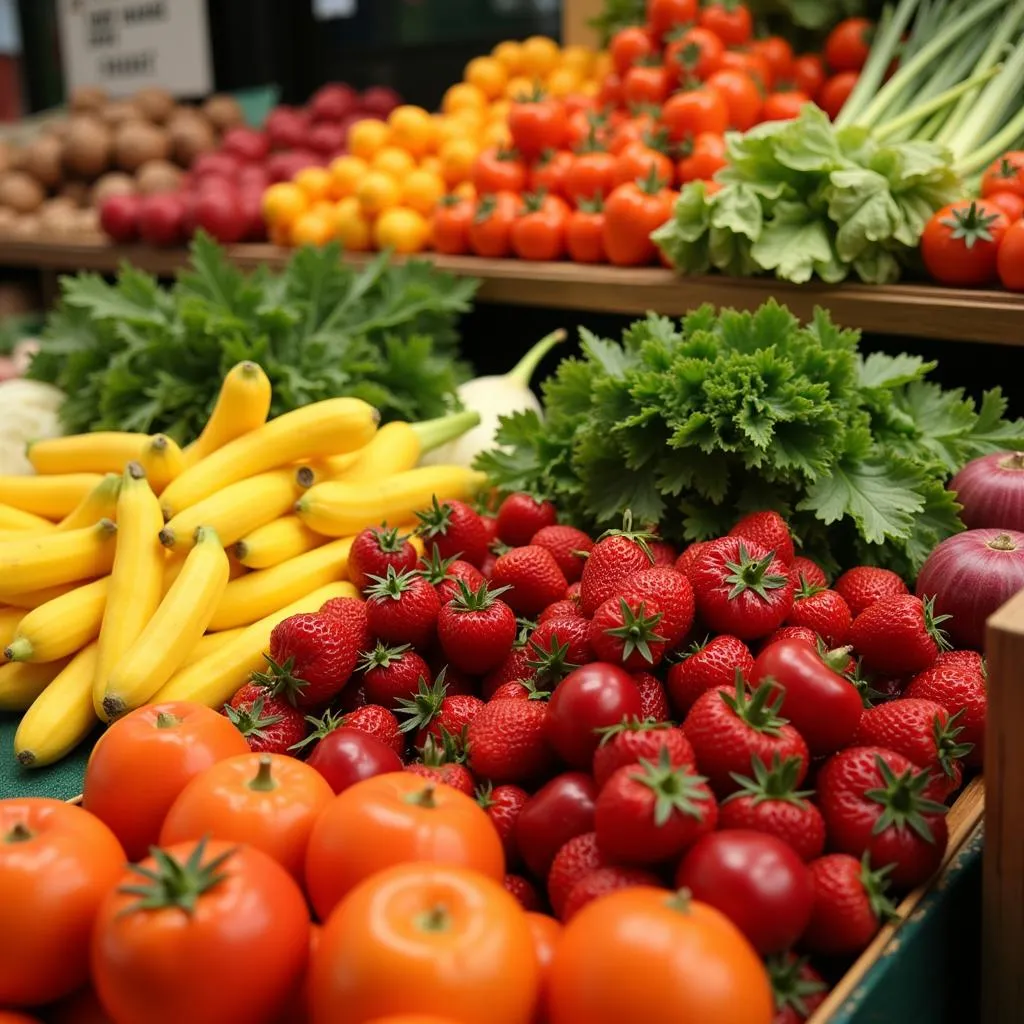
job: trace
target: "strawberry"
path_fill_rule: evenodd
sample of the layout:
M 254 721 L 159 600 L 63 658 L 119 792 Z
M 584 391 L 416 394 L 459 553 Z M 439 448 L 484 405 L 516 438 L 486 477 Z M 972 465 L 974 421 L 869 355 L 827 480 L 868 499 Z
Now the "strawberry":
M 646 886 L 665 888 L 658 876 L 647 870 L 632 867 L 606 866 L 597 869 L 586 875 L 575 884 L 564 901 L 561 918 L 562 922 L 567 922 L 586 905 L 602 896 L 624 889 Z
M 562 599 L 566 600 L 570 600 L 576 603 L 577 607 L 580 608 L 580 613 L 582 616 L 581 596 L 582 583 L 578 581 L 568 585 Z
M 831 649 L 847 643 L 852 623 L 852 615 L 844 599 L 835 591 L 807 582 L 805 578 L 797 587 L 793 606 L 785 620 L 787 626 L 805 626 L 814 631 Z
M 398 700 L 410 697 L 417 693 L 420 681 L 430 677 L 431 673 L 427 662 L 410 645 L 388 646 L 379 641 L 372 649 L 363 653 L 358 664 L 361 672 L 366 702 L 378 704 L 388 708 L 394 708 Z
M 493 575 L 494 567 L 496 564 L 498 555 L 494 551 L 489 551 L 481 562 L 479 568 L 481 574 L 485 580 L 490 581 Z
M 449 736 L 461 740 L 465 728 L 485 705 L 480 698 L 470 695 L 449 695 L 446 680 L 447 670 L 443 669 L 431 684 L 421 676 L 416 693 L 411 697 L 397 700 L 397 714 L 403 718 L 400 727 L 402 733 L 414 733 L 413 746 L 422 747 L 429 738 L 441 743 Z
M 484 527 L 489 546 L 498 541 L 498 526 L 496 516 L 489 514 L 482 506 L 478 508 L 481 522 Z
M 421 558 L 418 571 L 436 590 L 442 604 L 454 597 L 459 591 L 458 584 L 460 580 L 466 582 L 474 591 L 485 581 L 483 575 L 477 567 L 466 561 L 456 558 L 443 558 L 436 545 L 432 545 L 432 555 Z
M 683 640 L 693 624 L 695 603 L 692 588 L 687 577 L 670 566 L 659 565 L 636 573 L 625 582 L 618 594 L 629 600 L 636 598 L 652 601 L 663 614 L 658 630 L 666 638 L 669 648 L 674 648 Z
M 496 517 L 498 538 L 506 545 L 513 547 L 525 546 L 531 543 L 531 538 L 540 530 L 554 525 L 558 519 L 554 505 L 547 501 L 539 501 L 527 493 L 516 492 L 507 496 L 499 506 Z
M 268 672 L 254 674 L 253 681 L 281 692 L 286 689 L 294 693 L 294 704 L 306 708 L 327 702 L 342 690 L 353 672 L 358 658 L 357 638 L 341 619 L 316 613 L 301 613 L 287 618 L 278 623 L 271 632 L 268 652 L 263 656 L 268 664 Z
M 634 681 L 640 693 L 641 703 L 641 717 L 645 720 L 652 720 L 656 723 L 668 723 L 671 717 L 667 694 L 663 685 L 657 677 L 648 672 L 640 671 L 631 674 Z
M 805 959 L 790 953 L 772 955 L 765 961 L 772 986 L 776 1013 L 771 1024 L 803 1024 L 824 1001 L 828 993 L 828 987 L 821 975 Z
M 561 599 L 547 606 L 537 619 L 538 626 L 552 619 L 574 618 L 583 619 L 579 606 L 575 601 L 568 599 Z
M 457 750 L 457 744 L 449 742 L 452 737 L 447 737 L 444 743 L 437 743 L 432 736 L 427 736 L 421 752 L 421 761 L 406 764 L 405 770 L 430 780 L 443 783 L 472 797 L 475 791 L 475 782 L 466 765 L 459 760 L 461 752 Z
M 565 902 L 576 883 L 592 872 L 603 867 L 609 866 L 609 862 L 598 848 L 596 832 L 587 832 L 572 837 L 556 853 L 548 872 L 546 885 L 549 900 L 556 917 L 561 918 Z
M 590 623 L 578 616 L 567 619 L 550 619 L 538 625 L 529 638 L 527 646 L 531 656 L 527 663 L 537 684 L 551 688 L 574 669 L 595 659 L 590 639 Z
M 760 758 L 755 756 L 752 760 L 752 776 L 734 775 L 734 781 L 741 787 L 724 800 L 720 806 L 719 827 L 723 829 L 748 829 L 772 835 L 791 846 L 804 861 L 808 862 L 821 855 L 825 842 L 825 823 L 820 811 L 807 799 L 813 793 L 797 790 L 797 780 L 802 766 L 797 758 L 782 761 L 775 757 L 769 769 Z
M 502 684 L 495 690 L 490 699 L 495 700 L 509 699 L 518 700 L 534 699 L 544 700 L 550 697 L 550 692 L 537 689 L 534 683 L 527 681 L 511 681 Z
M 528 633 L 524 631 L 498 667 L 485 676 L 481 686 L 481 695 L 488 700 L 493 699 L 494 692 L 505 683 L 522 680 L 527 681 L 533 680 L 535 671 L 528 662 L 535 659 L 535 653 L 530 648 L 527 641 Z
M 448 696 L 461 695 L 470 695 L 476 697 L 479 693 L 479 687 L 477 678 L 466 673 L 446 661 L 441 651 L 436 650 L 431 653 L 427 660 L 431 668 L 431 676 L 437 676 L 441 671 L 445 671 L 445 682 Z
M 701 773 L 707 776 L 715 793 L 722 797 L 736 790 L 735 774 L 744 775 L 750 770 L 753 756 L 757 756 L 767 765 L 777 756 L 782 762 L 791 757 L 799 758 L 800 766 L 794 784 L 799 785 L 806 775 L 809 759 L 807 746 L 797 731 L 776 713 L 785 695 L 780 693 L 770 704 L 771 682 L 763 684 L 750 694 L 741 675 L 737 673 L 733 692 L 723 689 L 706 691 L 694 704 L 681 726 L 693 747 Z
M 673 568 L 678 557 L 678 552 L 675 546 L 667 541 L 659 539 L 654 539 L 649 542 L 649 548 L 651 552 L 654 567 L 666 567 Z
M 770 551 L 755 542 L 736 537 L 727 537 L 709 544 L 695 561 L 688 574 L 693 590 L 698 611 L 703 621 L 717 632 L 732 634 L 744 640 L 766 637 L 784 622 L 793 605 L 794 586 L 785 564 Z
M 329 600 L 323 604 L 318 613 L 341 622 L 351 632 L 358 651 L 364 651 L 372 646 L 372 637 L 369 629 L 367 609 L 364 601 L 360 598 L 348 597 L 337 597 Z
M 914 677 L 904 692 L 904 697 L 927 699 L 939 704 L 951 715 L 958 715 L 957 724 L 962 730 L 958 738 L 962 742 L 972 744 L 972 749 L 965 757 L 966 764 L 979 767 L 983 764 L 987 701 L 986 679 L 982 658 L 974 653 L 953 651 L 941 654 L 932 666 Z
M 567 581 L 571 583 L 579 581 L 583 572 L 587 556 L 594 546 L 592 539 L 584 532 L 574 527 L 566 525 L 553 525 L 540 528 L 527 543 L 540 546 L 549 550 L 562 571 Z
M 288 753 L 292 747 L 302 742 L 308 732 L 306 720 L 302 713 L 284 698 L 276 696 L 267 688 L 245 684 L 224 708 L 225 714 L 241 733 L 254 753 Z
M 794 578 L 794 583 L 798 587 L 804 583 L 824 588 L 828 587 L 828 576 L 818 564 L 803 556 L 796 556 L 790 563 L 790 575 Z
M 378 639 L 393 644 L 409 644 L 419 648 L 428 647 L 435 634 L 440 602 L 435 589 L 419 574 L 408 570 L 399 573 L 389 565 L 386 576 L 373 578 L 372 585 L 366 589 L 367 614 L 371 632 Z
M 534 884 L 523 876 L 514 874 L 506 874 L 503 881 L 503 886 L 518 902 L 525 912 L 540 912 L 543 906 L 541 898 Z
M 599 606 L 619 592 L 621 584 L 635 573 L 651 567 L 654 563 L 648 544 L 651 534 L 633 532 L 631 516 L 628 511 L 624 517 L 623 529 L 609 531 L 600 538 L 590 551 L 580 581 L 580 601 L 583 614 L 587 617 L 593 616 Z
M 338 728 L 345 727 L 358 730 L 372 736 L 391 748 L 401 757 L 405 752 L 405 738 L 394 715 L 383 707 L 368 704 L 345 714 L 340 714 L 327 710 L 321 718 L 307 718 L 306 721 L 313 726 L 313 732 L 293 749 L 301 749 L 322 739 Z
M 707 541 L 699 541 L 691 544 L 679 555 L 674 564 L 675 570 L 689 577 L 689 573 L 694 563 L 711 542 Z
M 779 641 L 793 639 L 806 643 L 814 649 L 818 649 L 820 638 L 813 628 L 805 625 L 784 625 L 772 633 L 763 643 L 763 647 L 767 647 Z
M 436 546 L 443 558 L 460 558 L 479 567 L 488 552 L 488 533 L 478 513 L 469 505 L 459 500 L 449 500 L 439 503 L 435 495 L 430 509 L 415 513 L 420 522 L 418 531 L 427 549 Z
M 832 853 L 819 858 L 808 865 L 814 892 L 811 918 L 801 940 L 803 945 L 813 953 L 831 956 L 853 956 L 866 948 L 885 922 L 895 916 L 895 908 L 887 897 L 889 868 L 873 871 L 866 855 L 860 860 L 843 853 Z
M 776 512 L 768 510 L 750 513 L 741 519 L 728 533 L 728 537 L 736 537 L 755 542 L 767 551 L 774 552 L 777 558 L 788 566 L 793 562 L 795 555 L 791 534 L 785 520 Z
M 567 586 L 566 579 L 550 551 L 537 545 L 527 545 L 511 549 L 498 557 L 495 563 L 491 579 L 495 586 L 509 588 L 509 593 L 505 599 L 517 615 L 536 616 L 550 604 L 561 599 Z
M 483 783 L 475 792 L 477 802 L 487 814 L 499 835 L 505 852 L 506 864 L 511 865 L 517 863 L 518 855 L 515 839 L 515 827 L 520 812 L 529 798 L 529 794 L 522 788 L 514 785 L 504 785 L 494 786 L 490 783 Z
M 724 634 L 700 644 L 695 644 L 683 659 L 669 667 L 667 679 L 667 689 L 672 706 L 679 718 L 685 717 L 697 699 L 707 691 L 720 688 L 732 688 L 735 684 L 737 670 L 744 676 L 753 668 L 754 658 L 748 647 L 735 636 Z
M 384 525 L 362 530 L 353 540 L 348 559 L 348 578 L 362 592 L 371 583 L 370 576 L 384 577 L 390 565 L 398 572 L 415 568 L 417 560 L 416 551 L 406 535 L 401 535 L 397 528 L 390 528 Z
M 548 711 L 547 704 L 541 701 L 500 699 L 487 702 L 469 723 L 466 744 L 469 768 L 478 776 L 496 783 L 530 783 L 544 777 L 554 759 L 545 737 L 545 723 Z
M 516 638 L 517 629 L 515 616 L 510 607 L 498 597 L 508 588 L 491 589 L 485 580 L 474 592 L 461 580 L 458 594 L 441 607 L 437 621 L 437 636 L 444 655 L 453 666 L 469 674 L 481 675 L 499 666 L 511 649 Z
M 692 746 L 682 730 L 669 724 L 633 718 L 601 730 L 601 741 L 594 755 L 593 774 L 599 789 L 603 788 L 612 774 L 620 768 L 635 764 L 641 760 L 658 761 L 663 749 L 668 751 L 670 765 L 675 768 L 684 767 L 695 767 L 696 761 Z
M 613 596 L 601 604 L 595 612 L 589 626 L 590 643 L 598 660 L 636 670 L 660 664 L 668 648 L 668 639 L 659 631 L 663 613 L 656 601 L 648 599 Z
M 949 616 L 935 616 L 932 599 L 924 601 L 915 596 L 905 594 L 876 601 L 854 619 L 849 639 L 867 667 L 886 674 L 903 675 L 920 673 L 934 663 L 940 651 L 948 646 L 945 634 L 937 627 Z
M 900 576 L 891 570 L 869 566 L 857 566 L 847 571 L 839 577 L 833 588 L 846 602 L 852 614 L 855 618 L 874 603 L 883 599 L 908 594 L 908 588 Z
M 831 757 L 817 775 L 818 803 L 824 817 L 831 849 L 857 856 L 869 854 L 873 862 L 892 866 L 891 881 L 900 889 L 909 889 L 930 877 L 941 863 L 947 843 L 946 807 L 937 800 L 939 780 L 932 778 L 928 769 L 920 769 L 901 754 L 878 746 L 850 747 Z

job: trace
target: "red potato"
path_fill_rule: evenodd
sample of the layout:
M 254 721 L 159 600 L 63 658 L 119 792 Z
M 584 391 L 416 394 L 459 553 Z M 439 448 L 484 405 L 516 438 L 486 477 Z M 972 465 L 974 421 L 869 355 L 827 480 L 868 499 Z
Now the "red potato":
M 289 152 L 279 152 L 271 154 L 266 161 L 265 167 L 271 183 L 291 180 L 298 171 L 310 166 L 323 166 L 323 160 L 321 156 L 309 150 L 302 149 Z
M 192 179 L 196 181 L 209 176 L 216 176 L 234 180 L 239 172 L 240 162 L 237 157 L 228 152 L 219 151 L 200 154 L 192 165 L 191 172 Z
M 314 122 L 338 122 L 355 111 L 359 103 L 358 93 L 346 83 L 328 83 L 320 88 L 311 98 L 308 107 Z
M 364 91 L 359 100 L 359 106 L 362 114 L 384 118 L 396 107 L 401 104 L 402 100 L 398 93 L 386 86 L 373 86 Z
M 337 123 L 329 122 L 322 122 L 313 126 L 307 136 L 306 141 L 309 147 L 318 153 L 330 156 L 337 153 L 344 148 L 347 135 L 347 128 Z
M 137 240 L 139 229 L 140 198 L 135 195 L 115 195 L 107 198 L 100 207 L 100 225 L 104 232 L 116 242 L 123 244 Z
M 181 243 L 185 236 L 185 220 L 186 206 L 181 195 L 173 193 L 164 193 L 143 197 L 140 201 L 138 222 L 140 239 L 147 244 L 160 247 L 172 247 Z
M 214 239 L 223 244 L 232 244 L 241 240 L 247 231 L 248 223 L 237 189 L 215 191 L 207 190 L 200 192 L 196 199 L 193 210 L 195 226 L 208 232 Z
M 271 112 L 266 121 L 265 128 L 272 150 L 293 150 L 305 145 L 310 126 L 309 116 L 305 112 L 286 105 L 280 105 Z
M 257 163 L 265 159 L 269 153 L 270 143 L 266 133 L 247 127 L 236 127 L 226 132 L 222 141 L 222 151 L 236 157 L 242 162 Z

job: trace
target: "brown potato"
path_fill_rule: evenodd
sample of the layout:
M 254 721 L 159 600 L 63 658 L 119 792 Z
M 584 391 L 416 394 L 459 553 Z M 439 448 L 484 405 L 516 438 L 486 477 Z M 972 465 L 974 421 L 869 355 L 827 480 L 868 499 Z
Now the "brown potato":
M 109 168 L 113 145 L 113 135 L 105 123 L 93 115 L 81 114 L 72 118 L 64 143 L 64 163 L 67 169 L 75 175 L 90 180 L 96 179 Z
M 18 171 L 12 171 L 0 176 L 0 206 L 6 206 L 18 213 L 31 213 L 39 208 L 46 197 L 44 189 L 36 179 L 24 172 Z
M 146 119 L 156 124 L 162 124 L 168 120 L 175 108 L 175 102 L 173 97 L 167 90 L 156 87 L 148 87 L 138 91 L 132 98 L 132 102 L 139 110 Z
M 46 189 L 56 188 L 62 180 L 62 165 L 63 143 L 53 135 L 41 135 L 28 145 L 24 170 Z
M 143 114 L 135 104 L 129 100 L 116 100 L 106 104 L 99 113 L 103 121 L 111 128 L 115 128 L 126 122 L 144 120 Z
M 215 94 L 206 101 L 202 108 L 204 114 L 218 131 L 223 132 L 230 128 L 244 124 L 244 115 L 241 107 L 235 98 L 224 94 Z
M 77 112 L 88 111 L 99 111 L 107 101 L 107 92 L 99 86 L 83 86 L 73 90 L 69 98 L 69 105 L 72 110 Z
M 136 175 L 138 190 L 141 194 L 146 195 L 177 191 L 181 185 L 182 170 L 166 160 L 158 160 L 149 161 L 141 166 Z
M 209 121 L 199 112 L 190 108 L 181 108 L 176 112 L 168 123 L 167 128 L 171 143 L 172 157 L 177 163 L 186 168 L 190 167 L 196 157 L 202 153 L 213 150 L 217 145 L 216 135 Z
M 95 207 L 100 207 L 107 198 L 116 195 L 131 195 L 137 192 L 136 180 L 131 175 L 118 171 L 114 171 L 103 175 L 93 186 L 90 197 L 91 205 Z
M 58 194 L 58 198 L 65 198 L 71 201 L 76 208 L 80 208 L 86 206 L 88 202 L 90 194 L 90 187 L 87 182 L 79 180 L 70 180 L 63 183 Z
M 169 154 L 170 146 L 167 134 L 161 129 L 146 122 L 130 122 L 120 127 L 114 137 L 115 157 L 117 166 L 126 171 L 133 172 L 150 160 L 166 159 Z

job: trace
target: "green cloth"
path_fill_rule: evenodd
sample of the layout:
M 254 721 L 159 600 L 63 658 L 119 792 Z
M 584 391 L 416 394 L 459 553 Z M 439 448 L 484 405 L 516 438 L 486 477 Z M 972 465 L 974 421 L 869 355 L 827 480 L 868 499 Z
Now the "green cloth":
M 82 792 L 85 768 L 95 737 L 83 744 L 68 757 L 49 767 L 31 770 L 23 769 L 16 761 L 13 750 L 14 737 L 20 715 L 0 712 L 0 798 L 23 797 L 47 797 L 64 800 L 79 796 Z

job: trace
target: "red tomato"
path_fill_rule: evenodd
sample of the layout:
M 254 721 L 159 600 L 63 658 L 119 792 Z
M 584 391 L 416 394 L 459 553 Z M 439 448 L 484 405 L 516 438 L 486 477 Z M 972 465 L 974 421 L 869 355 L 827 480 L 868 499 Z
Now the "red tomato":
M 93 982 L 103 1004 L 119 1024 L 180 1024 L 184 1021 L 235 1023 L 272 1020 L 299 986 L 309 955 L 309 914 L 300 888 L 277 862 L 257 849 L 218 842 L 186 843 L 165 849 L 160 860 L 150 857 L 123 876 L 123 886 L 110 891 L 97 913 L 91 952 Z M 245 985 L 225 983 L 245 964 Z M 188 964 L 188 984 L 182 984 L 182 965 Z M 145 898 L 139 890 L 146 889 L 153 894 Z
M 992 163 L 983 175 L 981 189 L 982 196 L 988 198 L 992 193 L 1009 191 L 1024 196 L 1024 151 L 1010 151 Z
M 100 738 L 92 752 L 86 769 L 82 806 L 110 827 L 121 843 L 129 860 L 141 860 L 157 841 L 166 812 L 191 779 L 222 759 L 250 752 L 246 740 L 227 718 L 204 706 L 182 701 L 145 706 L 115 721 Z
M 864 18 L 849 18 L 837 24 L 827 37 L 824 48 L 824 58 L 833 72 L 850 71 L 859 72 L 863 67 L 869 55 L 874 33 L 874 23 Z
M 570 214 L 566 228 L 566 242 L 570 260 L 581 263 L 603 263 L 607 261 L 603 240 L 604 222 L 603 203 L 599 200 L 589 200 L 581 199 L 577 209 Z
M 997 267 L 1000 280 L 1004 287 L 1014 292 L 1024 292 L 1024 220 L 1020 220 L 1009 226 L 998 252 Z
M 627 182 L 617 187 L 609 196 L 605 206 L 604 246 L 610 262 L 615 265 L 632 266 L 651 264 L 657 257 L 658 251 L 650 237 L 651 232 L 668 221 L 671 216 L 675 194 L 664 187 L 664 182 L 656 178 L 641 182 Z
M 1024 214 L 1024 194 L 1008 191 L 995 191 L 986 196 L 987 201 L 1001 209 L 1011 223 L 1021 219 Z
M 80 808 L 60 801 L 40 798 L 13 798 L 0 801 L 0 948 L 0 1005 L 37 1006 L 66 996 L 84 984 L 88 977 L 88 943 L 95 914 L 106 894 L 122 876 L 125 857 L 121 845 L 107 826 Z
M 546 151 L 530 169 L 528 176 L 529 191 L 534 192 L 544 191 L 553 196 L 565 196 L 567 176 L 570 168 L 574 165 L 575 161 L 573 154 L 565 150 Z
M 474 204 L 468 200 L 453 195 L 449 195 L 442 198 L 433 215 L 431 235 L 433 248 L 438 252 L 445 254 L 461 255 L 469 252 L 469 230 L 474 214 Z
M 527 161 L 534 160 L 547 149 L 557 150 L 563 146 L 566 138 L 567 116 L 564 104 L 557 100 L 544 98 L 538 94 L 530 99 L 513 102 L 508 115 L 508 125 L 514 146 Z
M 699 838 L 681 860 L 676 875 L 676 885 L 688 889 L 694 898 L 718 909 L 736 925 L 761 955 L 769 955 L 787 950 L 799 939 L 810 919 L 813 903 L 813 887 L 811 875 L 794 850 L 779 838 L 761 832 L 737 829 L 716 831 Z
M 511 227 L 510 239 L 513 252 L 521 259 L 540 261 L 551 261 L 560 259 L 565 253 L 565 231 L 569 210 L 564 201 L 557 196 L 537 193 L 526 197 L 519 215 Z
M 578 204 L 581 199 L 591 200 L 596 197 L 603 199 L 607 196 L 615 185 L 616 157 L 611 153 L 600 150 L 582 152 L 575 157 L 566 173 L 565 190 L 568 197 Z
M 53 1007 L 49 1024 L 114 1024 L 100 1003 L 95 991 L 91 986 L 86 986 Z M 4 1020 L 0 1016 L 0 1024 Z
M 753 20 L 748 8 L 743 3 L 724 2 L 710 3 L 702 9 L 700 17 L 700 25 L 716 34 L 727 46 L 742 46 L 749 42 L 753 34 Z
M 792 83 L 795 88 L 811 97 L 816 96 L 827 78 L 821 57 L 816 54 L 806 54 L 796 58 L 793 62 L 790 78 Z
M 597 135 L 597 127 L 595 123 L 595 116 L 592 111 L 582 110 L 577 110 L 568 115 L 567 121 L 564 150 L 549 150 L 539 156 L 538 161 L 544 160 L 545 156 L 550 153 L 563 152 L 567 150 L 574 150 L 586 143 L 588 139 Z
M 42 1024 L 39 1018 L 31 1017 L 27 1015 L 16 1012 L 0 1010 L 0 1024 Z
M 609 49 L 613 65 L 621 80 L 634 65 L 652 56 L 656 50 L 650 34 L 641 27 L 626 27 L 615 33 L 610 40 Z
M 817 104 L 833 121 L 838 116 L 857 83 L 860 73 L 853 71 L 844 71 L 837 74 L 828 79 L 821 87 L 816 97 Z
M 803 106 L 811 101 L 811 97 L 802 92 L 794 91 L 782 91 L 768 94 L 763 101 L 761 116 L 761 121 L 779 121 L 795 119 L 799 114 Z
M 676 93 L 666 101 L 661 112 L 661 122 L 667 130 L 671 141 L 675 143 L 691 141 L 701 133 L 724 133 L 729 126 L 729 108 L 721 92 L 713 88 L 704 87 Z
M 326 781 L 334 793 L 339 793 L 361 781 L 390 772 L 401 771 L 403 767 L 401 759 L 394 749 L 376 737 L 356 728 L 341 726 L 328 732 L 318 740 L 307 761 L 308 766 L 314 768 Z
M 698 0 L 647 0 L 646 11 L 649 29 L 656 40 L 662 40 L 666 34 L 681 26 L 689 25 L 698 19 Z
M 511 250 L 511 229 L 520 210 L 522 201 L 518 194 L 503 191 L 490 195 L 483 196 L 478 202 L 468 233 L 471 251 L 477 255 L 497 258 L 507 256 Z
M 729 69 L 746 73 L 754 80 L 762 92 L 766 92 L 774 86 L 774 79 L 769 61 L 764 56 L 747 50 L 728 50 L 723 54 L 719 64 L 719 70 Z
M 622 121 L 613 128 L 608 148 L 612 154 L 617 155 L 633 142 L 646 142 L 648 137 L 653 136 L 658 126 L 651 113 L 644 113 Z
M 696 81 L 703 81 L 719 66 L 725 47 L 720 38 L 712 32 L 704 28 L 695 27 L 688 30 L 669 44 L 665 51 L 664 62 L 672 82 L 685 85 Z
M 783 38 L 779 36 L 771 36 L 766 38 L 754 41 L 749 48 L 749 52 L 765 59 L 770 69 L 772 83 L 788 79 L 793 73 L 794 55 L 791 45 Z
M 671 160 L 663 153 L 643 143 L 632 143 L 617 156 L 615 171 L 615 185 L 646 179 L 653 176 L 665 183 L 671 182 L 674 175 L 674 166 Z
M 478 195 L 482 196 L 501 191 L 521 192 L 526 186 L 527 168 L 515 151 L 492 147 L 481 152 L 474 162 L 472 170 L 472 182 Z
M 515 824 L 515 843 L 523 861 L 536 877 L 546 878 L 556 853 L 568 840 L 594 829 L 594 808 L 597 795 L 597 787 L 592 776 L 584 772 L 567 772 L 550 780 L 529 799 L 522 808 Z
M 935 213 L 926 226 L 921 239 L 921 254 L 926 268 L 931 276 L 940 283 L 955 286 L 984 286 L 996 279 L 998 250 L 1009 225 L 1008 219 L 999 207 L 984 200 L 963 200 L 949 205 Z
M 600 85 L 597 96 L 597 101 L 602 108 L 612 108 L 620 106 L 624 101 L 622 86 L 622 79 L 618 72 L 610 72 L 605 76 Z
M 543 913 L 528 912 L 526 916 L 533 940 L 534 950 L 537 957 L 540 974 L 540 983 L 537 1003 L 533 1019 L 538 1024 L 548 1020 L 548 987 L 550 983 L 550 970 L 562 932 L 562 925 L 554 918 Z
M 637 64 L 626 73 L 623 82 L 623 94 L 625 102 L 632 106 L 650 105 L 655 106 L 660 105 L 668 96 L 670 85 L 669 73 L 663 65 L 651 65 Z
M 697 135 L 691 143 L 688 154 L 679 160 L 677 167 L 677 175 L 680 184 L 695 180 L 710 180 L 719 169 L 727 164 L 726 145 L 722 133 L 706 132 Z
M 761 93 L 753 77 L 741 71 L 726 68 L 715 72 L 707 79 L 707 85 L 720 93 L 728 106 L 731 127 L 741 131 L 746 131 L 758 122 L 762 104 Z

